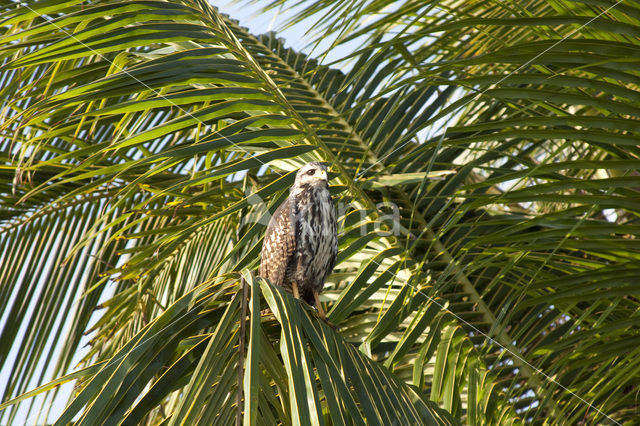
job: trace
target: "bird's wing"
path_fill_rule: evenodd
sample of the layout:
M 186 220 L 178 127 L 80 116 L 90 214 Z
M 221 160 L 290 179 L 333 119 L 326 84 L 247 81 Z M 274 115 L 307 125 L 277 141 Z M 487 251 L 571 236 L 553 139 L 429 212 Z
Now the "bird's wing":
M 261 254 L 261 262 L 259 271 L 259 275 L 268 279 L 272 284 L 282 286 L 284 283 L 288 264 L 293 257 L 296 249 L 295 228 L 291 217 L 289 205 L 289 199 L 287 199 L 277 209 L 269 222 L 264 239 Z

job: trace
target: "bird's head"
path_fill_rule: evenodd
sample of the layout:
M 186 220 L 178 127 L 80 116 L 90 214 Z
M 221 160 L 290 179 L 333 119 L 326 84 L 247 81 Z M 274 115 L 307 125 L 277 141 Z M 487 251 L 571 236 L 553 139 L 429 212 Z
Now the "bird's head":
M 294 188 L 300 189 L 306 186 L 316 187 L 320 185 L 328 187 L 328 176 L 326 167 L 322 164 L 318 162 L 311 162 L 300 168 L 298 172 L 297 172 L 294 184 Z

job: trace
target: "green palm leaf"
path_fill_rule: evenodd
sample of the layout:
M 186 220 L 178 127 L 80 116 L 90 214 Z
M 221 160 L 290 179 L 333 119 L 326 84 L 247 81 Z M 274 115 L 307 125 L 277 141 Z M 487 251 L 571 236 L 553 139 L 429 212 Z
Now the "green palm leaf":
M 638 326 L 636 217 L 638 212 L 637 6 L 633 3 L 536 1 L 516 5 L 493 2 L 304 2 L 291 22 L 314 19 L 312 34 L 333 36 L 345 59 L 330 67 L 289 48 L 273 33 L 256 37 L 204 2 L 123 1 L 94 3 L 49 1 L 0 4 L 0 177 L 1 215 L 0 364 L 4 378 L 2 421 L 10 423 L 26 413 L 28 422 L 48 422 L 45 406 L 56 397 L 55 385 L 76 381 L 72 396 L 58 423 L 233 423 L 239 414 L 246 424 L 304 423 L 501 424 L 526 422 L 629 423 L 637 416 Z M 329 162 L 340 219 L 340 255 L 322 298 L 335 331 L 289 295 L 253 276 L 267 219 L 286 195 L 296 168 L 313 158 Z M 33 405 L 32 396 L 45 394 L 47 399 Z

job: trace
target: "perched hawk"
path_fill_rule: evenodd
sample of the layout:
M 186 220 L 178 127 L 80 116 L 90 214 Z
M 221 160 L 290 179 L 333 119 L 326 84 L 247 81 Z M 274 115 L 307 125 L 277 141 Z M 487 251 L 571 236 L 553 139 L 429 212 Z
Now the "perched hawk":
M 331 273 L 335 263 L 337 252 L 337 227 L 335 210 L 330 194 L 326 167 L 318 162 L 311 162 L 302 167 L 298 172 L 288 198 L 278 207 L 268 225 L 262 247 L 259 275 L 269 280 L 272 284 L 281 286 L 293 293 L 294 297 L 299 298 L 316 307 L 320 316 L 324 319 L 325 315 L 319 301 L 318 295 L 323 289 L 325 280 Z

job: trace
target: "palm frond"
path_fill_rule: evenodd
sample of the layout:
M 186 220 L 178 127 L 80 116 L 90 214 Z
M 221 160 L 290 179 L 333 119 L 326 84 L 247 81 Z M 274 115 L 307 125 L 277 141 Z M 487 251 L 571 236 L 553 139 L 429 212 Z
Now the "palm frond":
M 314 16 L 317 34 L 336 35 L 335 45 L 360 47 L 344 54 L 352 68 L 334 69 L 288 48 L 273 33 L 256 37 L 203 2 L 55 2 L 1 5 L 0 74 L 3 122 L 0 129 L 3 267 L 0 316 L 2 322 L 0 364 L 11 373 L 2 401 L 26 406 L 25 391 L 54 379 L 35 393 L 80 377 L 76 394 L 60 420 L 149 422 L 233 422 L 241 409 L 246 423 L 357 423 L 366 422 L 504 424 L 526 421 L 625 422 L 636 417 L 638 303 L 636 282 L 638 189 L 637 111 L 637 7 L 634 3 L 536 1 L 515 5 L 492 2 L 305 2 L 293 22 Z M 322 299 L 337 332 L 323 324 L 288 295 L 252 277 L 265 224 L 292 181 L 292 171 L 311 158 L 329 161 L 340 215 L 340 256 Z M 73 373 L 72 361 L 84 333 L 92 333 L 78 373 Z M 45 379 L 42 357 L 57 359 L 54 373 Z M 18 345 L 26 349 L 14 367 L 10 354 Z M 74 308 L 68 330 L 58 312 Z M 94 324 L 91 318 L 95 307 L 106 308 Z M 245 301 L 239 271 L 252 297 Z M 274 316 L 260 314 L 268 305 Z

